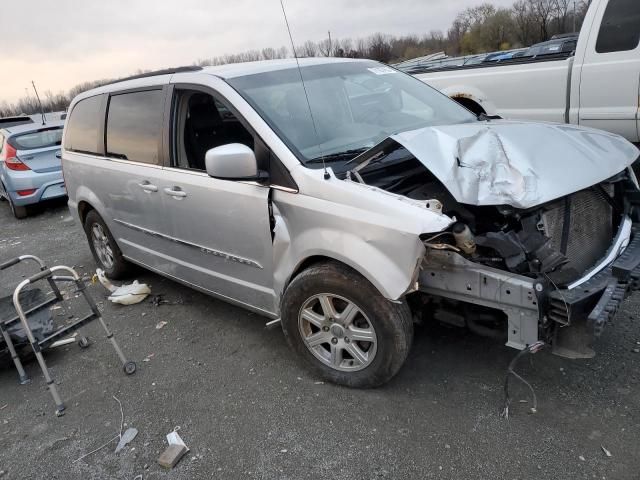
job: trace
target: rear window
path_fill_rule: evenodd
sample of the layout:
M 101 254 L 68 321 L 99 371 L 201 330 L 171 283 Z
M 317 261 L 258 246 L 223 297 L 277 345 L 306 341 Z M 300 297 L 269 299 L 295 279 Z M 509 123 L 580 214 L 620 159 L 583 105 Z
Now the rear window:
M 63 131 L 62 126 L 54 129 L 50 129 L 27 133 L 12 137 L 9 140 L 12 145 L 19 150 L 26 150 L 43 148 L 57 146 L 61 145 L 62 135 Z
M 100 139 L 100 129 L 102 113 L 102 96 L 99 95 L 79 101 L 74 107 L 69 118 L 67 123 L 64 148 L 68 150 L 84 153 L 97 154 L 101 154 Z
M 640 0 L 610 0 L 605 11 L 600 28 L 596 44 L 596 52 L 603 53 L 634 50 L 638 45 L 640 41 Z
M 8 128 L 12 126 L 22 125 L 23 124 L 34 123 L 30 117 L 6 117 L 4 118 L 0 118 L 0 128 Z
M 164 105 L 164 92 L 160 90 L 150 90 L 114 95 L 110 97 L 106 129 L 107 155 L 112 157 L 151 164 L 159 164 L 159 153 Z

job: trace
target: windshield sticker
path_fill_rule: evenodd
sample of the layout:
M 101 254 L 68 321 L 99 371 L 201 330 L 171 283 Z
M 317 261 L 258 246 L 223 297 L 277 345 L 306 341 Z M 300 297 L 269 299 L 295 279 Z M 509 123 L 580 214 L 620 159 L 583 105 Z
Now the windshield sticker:
M 392 68 L 385 66 L 380 66 L 382 67 L 378 67 L 368 68 L 368 70 L 377 75 L 381 75 L 398 73 L 398 71 Z

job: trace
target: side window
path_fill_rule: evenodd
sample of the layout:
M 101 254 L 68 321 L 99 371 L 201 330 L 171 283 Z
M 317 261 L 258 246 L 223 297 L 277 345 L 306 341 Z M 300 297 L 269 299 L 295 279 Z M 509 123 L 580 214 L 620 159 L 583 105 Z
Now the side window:
M 160 164 L 159 153 L 162 128 L 164 101 L 164 92 L 160 90 L 148 90 L 114 95 L 110 96 L 106 126 L 106 146 L 107 156 L 150 164 Z
M 79 101 L 74 107 L 67 123 L 65 137 L 65 149 L 82 153 L 101 154 L 100 139 L 100 129 L 102 113 L 102 103 L 103 97 L 99 95 Z
M 610 0 L 604 13 L 596 44 L 596 52 L 603 53 L 634 50 L 638 45 L 640 41 L 640 0 Z
M 175 96 L 174 113 L 174 140 L 172 166 L 205 171 L 205 154 L 209 149 L 232 143 L 240 143 L 254 148 L 254 137 L 243 125 L 230 109 L 211 95 L 203 92 L 187 90 L 177 90 Z

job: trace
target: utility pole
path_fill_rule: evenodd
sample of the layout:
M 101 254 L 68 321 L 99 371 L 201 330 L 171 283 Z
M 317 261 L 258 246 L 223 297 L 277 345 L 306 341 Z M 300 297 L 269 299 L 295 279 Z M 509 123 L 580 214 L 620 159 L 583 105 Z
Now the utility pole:
M 575 33 L 576 31 L 577 14 L 576 1 L 577 0 L 574 0 L 573 3 L 573 28 L 572 32 Z
M 328 40 L 329 44 L 328 49 L 328 56 L 332 56 L 332 50 L 333 52 L 332 46 L 331 33 L 329 29 L 328 34 Z
M 37 101 L 39 105 L 42 119 L 42 125 L 46 125 L 46 119 L 43 107 L 35 85 L 35 83 L 32 79 L 32 84 L 36 97 Z

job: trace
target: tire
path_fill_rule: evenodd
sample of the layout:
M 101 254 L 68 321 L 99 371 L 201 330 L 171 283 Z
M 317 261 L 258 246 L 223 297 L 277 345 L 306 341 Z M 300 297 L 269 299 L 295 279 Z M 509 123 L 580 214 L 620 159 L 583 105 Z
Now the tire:
M 15 218 L 18 219 L 23 219 L 27 217 L 29 212 L 26 206 L 15 206 L 10 196 L 7 196 L 8 201 L 12 212 Z
M 112 279 L 120 279 L 126 276 L 131 271 L 131 266 L 124 258 L 116 242 L 104 221 L 101 217 L 95 210 L 91 210 L 87 215 L 84 222 L 84 229 L 90 248 L 92 254 L 97 265 L 105 272 L 106 276 Z M 103 232 L 98 237 L 97 243 L 100 245 L 100 251 L 94 242 L 94 230 Z M 110 255 L 104 255 L 110 251 Z M 103 251 L 108 247 L 109 250 Z
M 368 388 L 380 386 L 396 375 L 406 360 L 413 338 L 413 326 L 411 314 L 407 302 L 395 303 L 388 300 L 366 279 L 348 267 L 338 263 L 331 262 L 312 266 L 294 278 L 284 293 L 281 308 L 282 327 L 288 344 L 304 361 L 314 373 L 330 382 L 355 388 Z M 337 314 L 332 321 L 330 315 L 324 314 L 327 297 L 330 303 L 326 309 Z M 369 338 L 374 341 L 360 341 L 355 338 Z M 316 344 L 308 347 L 308 342 Z

